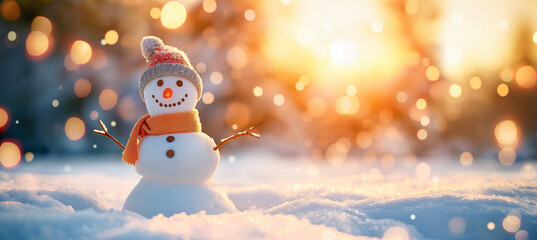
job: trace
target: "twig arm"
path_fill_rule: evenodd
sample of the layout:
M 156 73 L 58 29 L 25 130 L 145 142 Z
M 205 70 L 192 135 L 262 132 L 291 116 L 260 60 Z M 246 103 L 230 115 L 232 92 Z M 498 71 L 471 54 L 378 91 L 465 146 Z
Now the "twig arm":
M 255 138 L 260 139 L 260 135 L 256 133 L 252 133 L 251 131 L 260 126 L 263 123 L 260 123 L 255 126 L 251 127 L 250 129 L 246 131 L 240 132 L 229 137 L 222 139 L 220 143 L 213 148 L 214 151 L 218 150 L 218 149 L 226 143 L 232 140 L 242 136 L 251 136 Z
M 103 130 L 102 131 L 100 130 L 95 129 L 94 128 L 93 133 L 100 135 L 105 136 L 109 138 L 115 142 L 117 144 L 123 149 L 125 149 L 125 146 L 119 142 L 119 141 L 109 134 L 107 128 L 101 120 L 98 121 L 100 125 Z

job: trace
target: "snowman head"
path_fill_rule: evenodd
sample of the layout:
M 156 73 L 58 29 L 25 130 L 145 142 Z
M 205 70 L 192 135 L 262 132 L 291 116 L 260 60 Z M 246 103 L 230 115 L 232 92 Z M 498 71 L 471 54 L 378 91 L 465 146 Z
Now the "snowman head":
M 189 111 L 195 108 L 198 97 L 198 91 L 195 85 L 191 82 L 181 77 L 169 75 L 157 78 L 149 82 L 145 87 L 143 94 L 145 97 L 145 101 L 146 107 L 150 116 L 155 116 L 163 114 L 181 112 Z
M 145 103 L 150 116 L 155 116 L 163 114 L 188 111 L 192 110 L 201 96 L 203 84 L 200 77 L 191 65 L 185 53 L 177 48 L 165 45 L 159 38 L 153 36 L 143 37 L 141 44 L 142 54 L 150 64 L 149 68 L 143 73 L 140 79 L 140 94 L 142 99 Z

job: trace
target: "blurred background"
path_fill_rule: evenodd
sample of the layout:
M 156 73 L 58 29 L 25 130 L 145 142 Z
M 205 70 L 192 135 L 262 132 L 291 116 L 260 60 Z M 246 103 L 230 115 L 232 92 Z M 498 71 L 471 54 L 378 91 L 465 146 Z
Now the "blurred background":
M 69 156 L 112 154 L 120 156 L 121 151 L 112 141 L 91 132 L 99 127 L 97 120 L 103 120 L 112 135 L 125 144 L 134 122 L 147 112 L 138 92 L 139 77 L 148 67 L 140 52 L 140 40 L 147 35 L 159 36 L 167 44 L 184 50 L 204 82 L 204 92 L 198 106 L 204 131 L 215 139 L 223 138 L 261 122 L 261 141 L 242 138 L 223 147 L 228 153 L 250 149 L 254 151 L 264 149 L 276 154 L 317 161 L 326 161 L 337 167 L 348 161 L 376 162 L 389 169 L 399 160 L 412 164 L 421 156 L 458 162 L 466 167 L 476 161 L 491 160 L 509 166 L 516 161 L 534 159 L 537 155 L 537 2 L 521 0 L 432 1 L 428 0 L 356 1 L 288 0 L 240 1 L 190 0 L 174 1 L 152 0 L 2 0 L 0 24 L 0 123 L 0 162 L 4 168 L 12 168 L 25 161 L 30 162 L 37 156 Z

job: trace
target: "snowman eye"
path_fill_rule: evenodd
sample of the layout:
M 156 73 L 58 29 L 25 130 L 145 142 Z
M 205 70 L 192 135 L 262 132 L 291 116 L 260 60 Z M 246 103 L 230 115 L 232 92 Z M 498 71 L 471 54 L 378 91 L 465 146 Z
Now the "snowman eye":
M 178 80 L 176 83 L 178 87 L 182 87 L 183 83 L 181 80 Z
M 163 80 L 159 80 L 158 79 L 157 84 L 159 87 L 163 85 Z

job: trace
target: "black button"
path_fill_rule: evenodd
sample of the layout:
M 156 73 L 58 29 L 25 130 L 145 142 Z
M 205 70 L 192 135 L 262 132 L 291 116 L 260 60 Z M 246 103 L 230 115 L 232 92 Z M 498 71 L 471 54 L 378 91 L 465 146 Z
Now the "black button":
M 169 136 L 166 138 L 167 142 L 172 142 L 176 139 L 172 136 Z
M 169 150 L 166 152 L 166 156 L 170 158 L 172 158 L 174 155 L 174 151 L 173 150 Z

